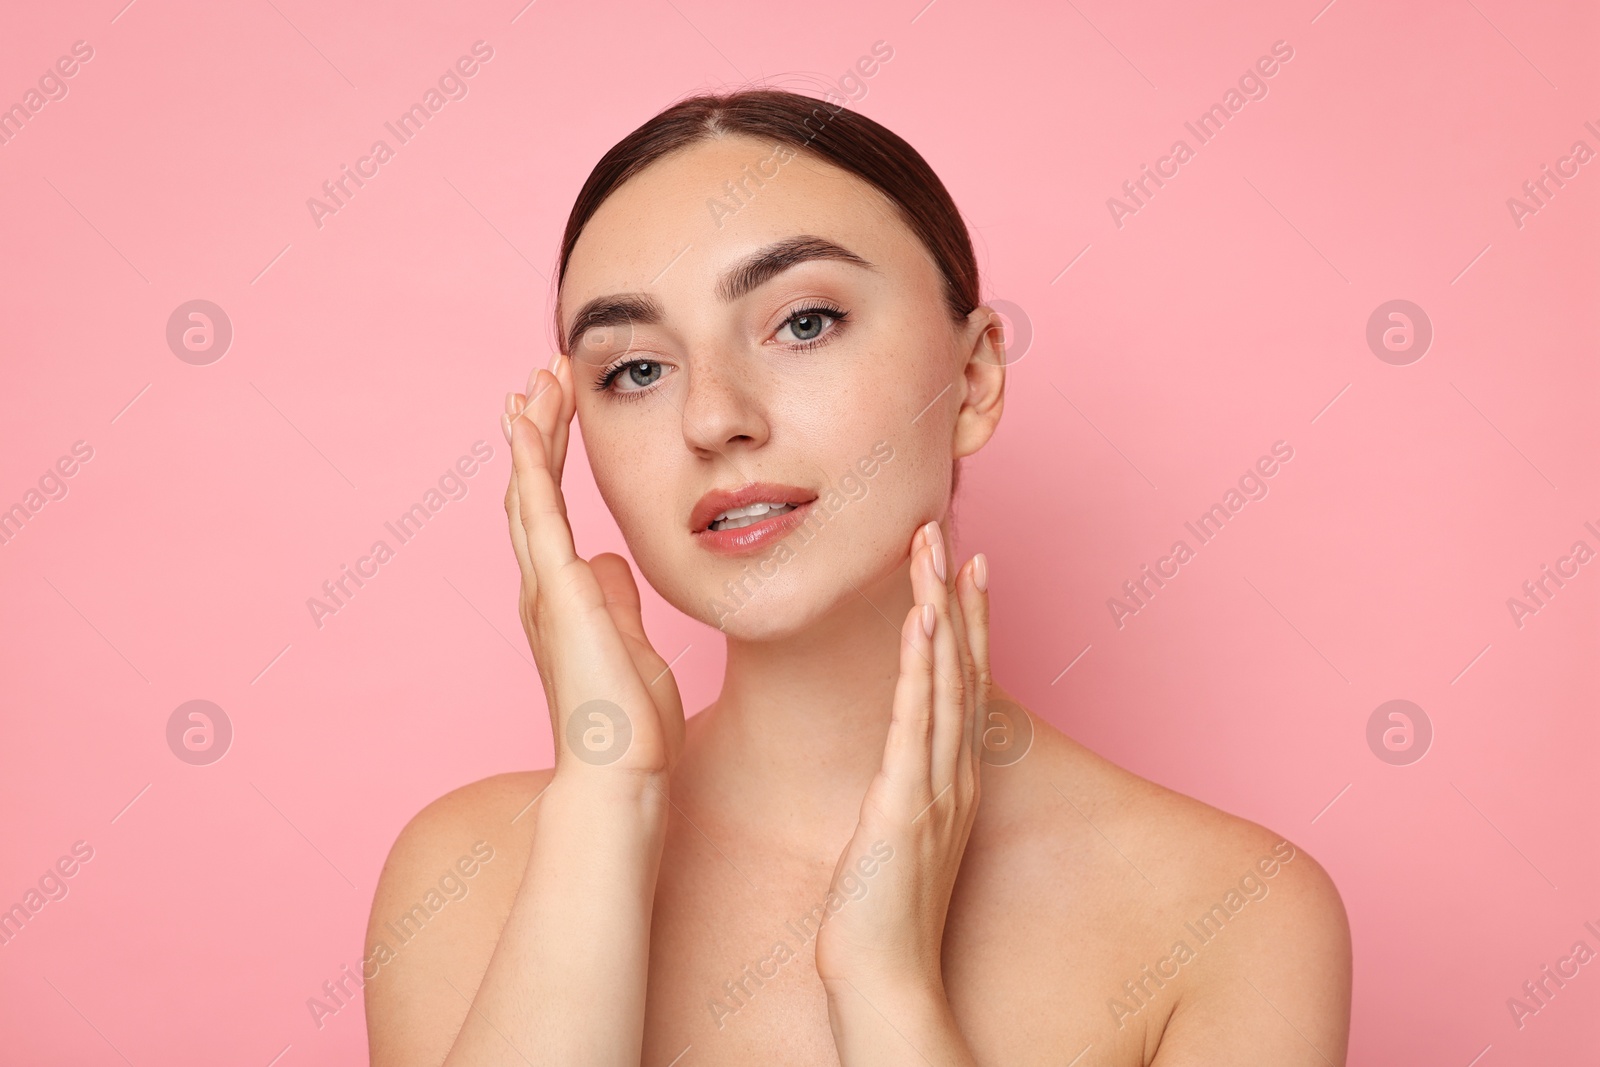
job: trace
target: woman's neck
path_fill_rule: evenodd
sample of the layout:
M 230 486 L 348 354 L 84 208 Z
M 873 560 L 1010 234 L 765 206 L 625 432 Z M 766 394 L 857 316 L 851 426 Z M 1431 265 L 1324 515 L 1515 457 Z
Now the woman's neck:
M 899 667 L 901 625 L 914 604 L 908 572 L 905 566 L 850 598 L 803 633 L 769 643 L 728 639 L 724 685 L 716 702 L 691 720 L 684 758 L 674 778 L 674 793 L 680 776 L 696 801 L 739 812 L 738 820 L 757 826 L 790 825 L 803 841 L 813 833 L 836 852 L 841 826 L 846 837 L 854 826 L 866 788 L 881 765 Z

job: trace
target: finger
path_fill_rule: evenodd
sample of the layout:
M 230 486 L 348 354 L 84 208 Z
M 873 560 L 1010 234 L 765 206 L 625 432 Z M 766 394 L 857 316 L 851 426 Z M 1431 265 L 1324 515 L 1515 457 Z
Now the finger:
M 517 514 L 520 518 L 532 571 L 540 590 L 555 590 L 562 571 L 578 560 L 559 489 L 550 468 L 546 443 L 547 431 L 538 421 L 542 416 L 547 426 L 554 414 L 550 409 L 553 398 L 547 395 L 543 399 L 531 401 L 520 416 L 510 421 Z
M 553 434 L 540 435 L 546 446 L 548 456 L 552 449 L 564 450 L 566 438 L 566 425 L 561 422 L 562 415 L 558 410 Z M 524 393 L 509 394 L 508 407 L 511 419 L 515 419 L 528 408 L 529 400 Z M 542 401 L 546 390 L 553 390 L 547 377 L 540 382 L 537 370 L 529 388 L 536 388 L 535 398 Z M 561 460 L 557 457 L 546 462 L 551 466 L 553 479 L 559 489 L 561 481 Z M 563 518 L 567 515 L 563 493 L 558 499 Z M 529 411 L 530 418 L 534 418 L 536 413 Z
M 636 639 L 648 647 L 642 619 L 641 599 L 630 568 L 625 558 L 616 553 L 608 552 L 596 555 L 588 562 L 605 596 L 605 606 L 618 630 L 625 635 Z
M 564 458 L 564 437 L 561 419 L 565 405 L 565 392 L 555 375 L 547 370 L 536 369 L 530 377 L 519 417 L 532 421 L 538 430 L 543 449 L 544 461 L 556 486 L 560 487 Z M 563 516 L 565 512 L 564 499 L 559 499 Z M 558 455 L 558 443 L 563 454 Z
M 948 605 L 964 697 L 960 707 L 959 730 L 957 736 L 957 749 L 952 758 L 955 777 L 961 781 L 961 769 L 971 755 L 971 741 L 974 731 L 974 694 L 975 668 L 967 641 L 967 623 L 958 592 L 963 579 L 962 571 L 956 571 L 949 585 Z
M 964 780 L 964 775 L 970 770 L 977 722 L 981 721 L 982 695 L 977 684 L 977 667 L 971 645 L 971 625 L 964 590 L 970 584 L 972 563 L 970 558 L 954 577 L 951 601 L 951 615 L 961 666 L 966 698 L 963 702 L 960 729 L 960 744 L 955 759 L 958 780 Z
M 946 585 L 948 593 L 948 604 L 965 690 L 970 696 L 964 708 L 964 727 L 971 728 L 970 713 L 973 707 L 970 698 L 975 681 L 975 664 L 968 641 L 968 625 L 960 594 L 960 588 L 966 572 L 971 566 L 971 560 L 959 570 L 954 569 L 947 545 L 943 545 L 942 532 L 936 524 L 933 529 L 939 536 L 950 580 Z
M 962 603 L 962 615 L 966 625 L 965 634 L 973 665 L 973 726 L 970 737 L 973 748 L 970 754 L 975 769 L 982 756 L 982 734 L 988 723 L 988 701 L 992 680 L 989 658 L 989 631 L 988 566 L 986 556 L 980 552 L 970 559 L 958 587 L 958 595 Z
M 551 396 L 558 396 L 556 417 L 549 425 L 547 443 L 553 476 L 559 486 L 562 479 L 571 419 L 575 408 L 575 397 L 570 376 L 569 362 L 559 351 L 552 358 L 543 375 L 537 367 L 527 380 L 526 393 L 529 400 L 542 400 L 547 390 L 556 390 Z
M 518 464 L 516 448 L 512 447 L 512 467 L 505 496 L 505 502 L 510 538 L 524 582 L 524 592 L 531 597 L 536 591 L 536 579 L 521 518 L 518 491 Z M 512 432 L 509 417 L 519 410 L 522 403 L 520 394 L 509 394 L 507 402 L 507 419 L 502 420 L 502 427 L 509 440 Z
M 932 718 L 934 649 L 932 640 L 925 627 L 927 603 L 919 597 L 902 623 L 898 674 L 893 698 L 890 728 L 885 745 L 882 772 L 885 778 L 896 787 L 899 795 L 914 797 L 913 813 L 928 801 L 928 768 Z M 929 565 L 920 533 L 913 539 L 912 570 Z M 912 589 L 917 590 L 918 582 L 914 579 Z
M 562 465 L 565 460 L 567 424 L 561 419 L 571 417 L 559 410 L 555 419 L 554 433 L 540 437 L 546 444 L 546 454 L 550 454 L 550 470 L 557 486 L 562 485 Z M 506 394 L 506 411 L 513 420 L 522 414 L 528 404 L 528 396 L 519 394 Z M 539 381 L 539 372 L 534 370 L 534 376 L 528 380 L 531 389 L 540 390 L 533 395 L 538 399 L 546 389 L 552 389 L 549 380 Z M 562 516 L 566 516 L 566 497 L 563 493 L 558 500 L 562 506 Z M 511 427 L 507 426 L 506 430 L 508 438 Z M 563 406 L 567 402 L 563 391 Z
M 934 605 L 937 618 L 934 640 L 934 661 L 933 734 L 930 758 L 930 785 L 936 798 L 955 782 L 957 760 L 966 719 L 965 711 L 966 689 L 947 582 L 949 571 L 942 578 L 935 570 L 935 559 L 948 568 L 941 534 L 936 524 L 930 524 L 928 537 L 931 543 L 926 561 L 914 583 L 920 580 L 923 586 L 918 598 L 924 597 Z
M 553 439 L 553 461 L 555 477 L 558 485 L 561 481 L 567 454 L 571 424 L 576 411 L 576 393 L 572 376 L 570 358 L 557 353 L 553 369 L 562 390 L 562 402 L 555 424 Z
M 638 587 L 627 559 L 616 553 L 599 553 L 589 561 L 589 567 L 604 594 L 605 607 L 615 628 L 623 637 L 633 664 L 656 706 L 671 752 L 680 751 L 685 727 L 681 700 L 670 667 L 649 642 L 644 629 Z

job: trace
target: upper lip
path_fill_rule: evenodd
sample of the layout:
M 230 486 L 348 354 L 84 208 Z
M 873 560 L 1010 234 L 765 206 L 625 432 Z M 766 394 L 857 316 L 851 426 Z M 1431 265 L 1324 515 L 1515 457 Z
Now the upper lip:
M 714 489 L 706 493 L 695 506 L 690 517 L 691 532 L 702 532 L 708 529 L 717 516 L 726 511 L 760 502 L 801 505 L 816 498 L 816 494 L 810 490 L 786 485 L 756 482 L 732 490 Z

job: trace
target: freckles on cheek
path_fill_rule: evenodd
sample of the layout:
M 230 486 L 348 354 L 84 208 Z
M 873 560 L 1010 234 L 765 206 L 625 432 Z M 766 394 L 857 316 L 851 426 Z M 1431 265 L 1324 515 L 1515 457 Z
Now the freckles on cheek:
M 899 468 L 897 480 L 903 483 L 900 494 L 908 509 L 914 513 L 909 519 L 913 524 L 942 517 L 951 492 L 952 460 L 950 434 L 941 423 L 930 421 L 931 411 L 902 437 L 903 443 L 895 443 L 895 465 L 905 464 Z
M 856 467 L 853 478 L 861 490 L 860 497 L 843 508 L 845 524 L 851 528 L 849 542 L 857 552 L 863 550 L 874 559 L 901 558 L 909 548 L 909 540 L 921 523 L 943 515 L 941 490 L 947 489 L 948 471 L 941 473 L 941 460 L 928 441 L 914 439 L 908 434 L 895 436 L 882 432 L 873 439 L 888 442 L 893 449 L 892 459 L 879 463 L 870 477 Z
M 678 488 L 680 481 L 663 443 L 647 432 L 630 430 L 622 433 L 599 431 L 584 441 L 589 467 L 600 496 L 637 563 L 662 553 L 677 534 L 687 537 L 689 512 L 695 501 L 684 499 Z M 570 507 L 573 490 L 571 443 L 563 486 Z
M 638 498 L 633 483 L 636 476 L 633 469 L 638 466 L 637 457 L 630 461 L 628 450 L 611 441 L 605 431 L 595 429 L 592 422 L 584 432 L 583 447 L 590 473 L 602 499 L 625 534 L 633 521 L 629 504 Z M 571 478 L 574 439 L 569 436 L 567 457 L 561 487 L 564 494 L 570 498 L 573 485 Z

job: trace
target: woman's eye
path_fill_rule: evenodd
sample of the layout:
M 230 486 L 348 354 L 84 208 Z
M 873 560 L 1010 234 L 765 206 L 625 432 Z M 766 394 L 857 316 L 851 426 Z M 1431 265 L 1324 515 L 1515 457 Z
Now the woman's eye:
M 641 388 L 647 387 L 659 378 L 662 372 L 662 365 L 658 363 L 642 361 L 629 364 L 626 369 L 626 376 L 630 383 Z
M 819 306 L 798 309 L 787 317 L 777 332 L 779 340 L 801 349 L 824 343 L 831 338 L 848 315 L 847 311 L 832 307 Z M 649 389 L 664 376 L 668 366 L 658 361 L 640 359 L 621 363 L 605 372 L 595 386 L 598 392 L 610 392 L 631 399 Z M 792 340 L 781 338 L 785 331 L 791 332 Z
M 818 339 L 824 332 L 826 327 L 830 322 L 835 325 L 846 317 L 845 312 L 819 307 L 798 310 L 787 318 L 778 331 L 779 337 L 786 330 L 790 330 L 794 343 L 804 344 Z
M 622 384 L 612 391 L 622 393 L 636 392 L 650 387 L 663 375 L 664 365 L 657 361 L 636 360 L 619 365 L 605 374 L 597 387 L 601 390 L 612 389 L 613 383 L 620 380 Z

